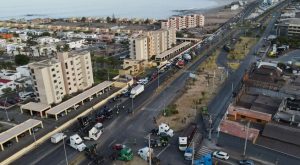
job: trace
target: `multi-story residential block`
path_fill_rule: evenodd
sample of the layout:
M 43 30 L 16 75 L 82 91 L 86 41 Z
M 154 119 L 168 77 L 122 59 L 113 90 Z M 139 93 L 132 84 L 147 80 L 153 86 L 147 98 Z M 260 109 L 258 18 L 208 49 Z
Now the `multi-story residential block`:
M 46 60 L 38 62 L 32 63 L 28 65 L 31 70 L 32 80 L 33 78 L 34 89 L 39 102 L 47 104 L 58 103 L 62 101 L 63 96 L 65 96 L 66 92 L 64 84 L 63 74 L 61 64 L 57 59 L 53 59 L 49 60 Z
M 143 35 L 138 35 L 140 36 L 137 36 L 130 38 L 130 57 L 131 59 L 140 60 L 148 60 L 149 55 L 148 54 L 148 40 L 147 36 Z
M 62 53 L 58 54 L 56 59 L 46 60 L 29 64 L 27 65 L 30 69 L 32 78 L 33 79 L 34 89 L 38 99 L 41 103 L 48 104 L 57 103 L 61 102 L 63 97 L 67 94 L 71 94 L 81 90 L 84 90 L 92 86 L 94 82 L 92 70 L 91 60 L 89 52 L 81 52 L 83 53 L 74 54 Z
M 172 46 L 176 44 L 176 30 L 174 29 L 160 29 L 162 30 L 153 31 L 149 31 L 139 35 L 131 37 L 130 40 L 130 58 L 136 60 L 148 60 L 157 55 L 171 48 L 172 48 Z
M 67 94 L 71 94 L 81 90 L 84 90 L 92 86 L 94 82 L 92 70 L 91 58 L 89 52 L 83 52 L 79 54 L 70 54 L 66 52 L 64 53 L 60 53 L 57 55 L 58 59 L 61 63 L 64 81 L 65 89 L 66 87 L 66 92 Z
M 161 28 L 164 29 L 174 28 L 178 30 L 191 28 L 198 27 L 202 27 L 204 26 L 205 18 L 202 14 L 192 14 L 194 15 L 177 16 L 171 17 L 167 20 L 161 22 Z
M 295 37 L 299 37 L 300 35 L 300 18 L 291 18 L 283 20 L 282 19 L 281 23 L 278 24 L 278 34 L 282 36 Z

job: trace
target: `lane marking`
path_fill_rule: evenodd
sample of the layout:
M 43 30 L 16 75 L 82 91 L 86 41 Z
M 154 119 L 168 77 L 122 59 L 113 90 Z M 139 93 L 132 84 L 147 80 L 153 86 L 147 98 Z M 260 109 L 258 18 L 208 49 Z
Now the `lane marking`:
M 108 146 L 109 149 L 112 145 L 112 144 L 116 142 L 116 139 L 114 139 Z
M 157 154 L 157 157 L 159 157 L 161 153 L 162 154 L 170 145 L 169 143 L 162 151 Z

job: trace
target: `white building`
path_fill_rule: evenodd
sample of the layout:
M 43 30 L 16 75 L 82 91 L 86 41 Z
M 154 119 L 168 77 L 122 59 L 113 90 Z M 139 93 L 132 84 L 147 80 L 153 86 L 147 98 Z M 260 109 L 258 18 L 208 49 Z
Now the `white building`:
M 28 66 L 29 65 L 22 65 L 24 66 L 20 66 L 16 68 L 16 71 L 21 74 L 22 77 L 30 77 L 31 75 L 30 74 L 30 70 Z
M 78 40 L 74 40 L 67 43 L 67 46 L 68 44 L 70 49 L 82 48 L 86 42 L 86 40 L 84 39 L 80 39 Z
M 13 81 L 19 78 L 21 78 L 21 73 L 10 70 L 1 70 L 0 73 L 0 78 L 3 79 L 11 80 Z
M 1 96 L 4 92 L 3 93 L 3 89 L 10 88 L 12 89 L 10 90 L 15 90 L 16 88 L 16 83 L 15 85 L 14 81 L 5 79 L 0 79 L 0 94 Z
M 175 16 L 171 17 L 167 20 L 161 22 L 161 27 L 162 29 L 166 29 L 173 28 L 177 30 L 185 29 L 199 27 L 203 27 L 205 23 L 205 17 L 201 14 L 191 14 L 193 15 Z
M 50 44 L 60 42 L 60 39 L 55 38 L 46 36 L 44 37 L 40 37 L 35 40 L 40 44 L 44 45 L 45 44 Z

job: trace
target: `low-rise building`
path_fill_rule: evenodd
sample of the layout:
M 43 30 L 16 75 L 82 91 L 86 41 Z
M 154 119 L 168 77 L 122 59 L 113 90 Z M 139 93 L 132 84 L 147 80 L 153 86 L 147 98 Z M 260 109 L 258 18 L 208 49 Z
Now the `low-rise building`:
M 277 26 L 278 26 L 278 34 L 281 36 L 296 37 L 300 37 L 300 18 L 290 18 L 282 20 L 281 21 Z

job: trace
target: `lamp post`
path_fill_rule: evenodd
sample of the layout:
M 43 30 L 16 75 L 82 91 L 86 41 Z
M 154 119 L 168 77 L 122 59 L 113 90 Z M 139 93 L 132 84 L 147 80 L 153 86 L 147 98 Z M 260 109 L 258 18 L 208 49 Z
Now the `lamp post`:
M 7 96 L 4 104 L 4 108 L 6 115 L 8 123 L 10 120 L 8 114 L 6 107 L 5 109 L 7 102 Z
M 248 139 L 249 130 L 250 124 L 250 120 L 247 124 L 246 133 L 246 135 L 244 147 L 243 156 L 247 155 L 246 154 L 247 143 Z
M 66 165 L 69 165 L 67 155 L 65 143 L 64 138 L 63 139 L 63 144 L 65 157 L 66 161 Z

